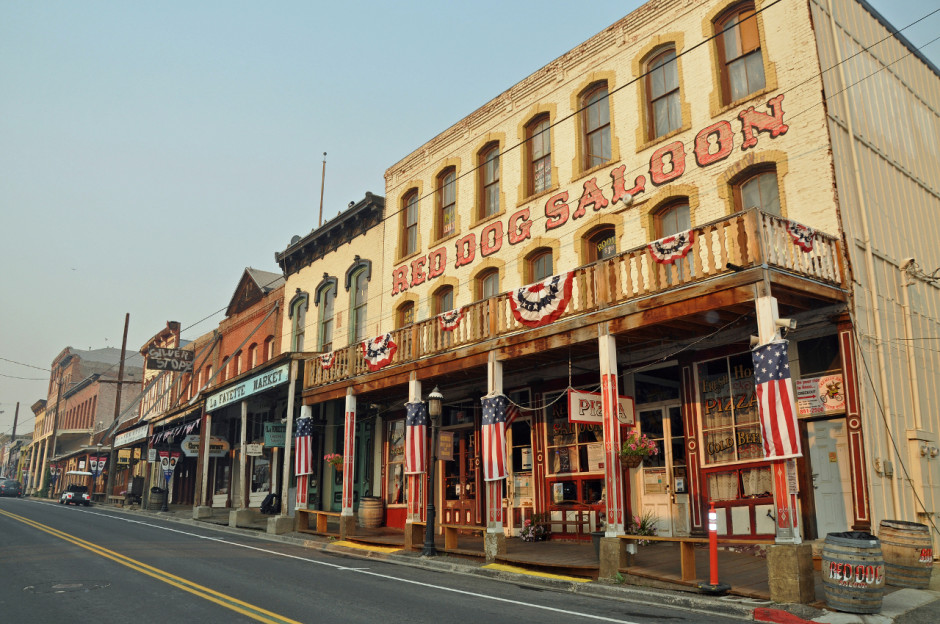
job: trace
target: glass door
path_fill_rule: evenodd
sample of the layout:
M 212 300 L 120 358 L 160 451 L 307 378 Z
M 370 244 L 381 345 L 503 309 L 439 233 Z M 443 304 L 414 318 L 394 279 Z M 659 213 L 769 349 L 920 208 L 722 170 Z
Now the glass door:
M 688 535 L 689 531 L 688 481 L 686 461 L 684 430 L 680 404 L 673 404 L 654 407 L 644 407 L 638 410 L 638 421 L 640 432 L 655 442 L 659 450 L 657 455 L 648 456 L 640 467 L 634 470 L 641 502 L 642 515 L 652 514 L 657 524 L 657 534 L 663 536 Z
M 449 429 L 453 436 L 452 461 L 438 461 L 442 476 L 443 496 L 443 524 L 478 525 L 481 521 L 481 511 L 478 502 L 478 493 L 482 484 L 478 468 L 480 467 L 476 445 L 476 434 L 474 426 Z

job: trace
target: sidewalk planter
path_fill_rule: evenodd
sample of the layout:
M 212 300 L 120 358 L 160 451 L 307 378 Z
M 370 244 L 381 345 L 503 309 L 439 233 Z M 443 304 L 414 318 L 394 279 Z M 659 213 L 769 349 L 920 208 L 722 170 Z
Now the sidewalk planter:
M 359 504 L 358 519 L 359 517 L 359 526 L 365 528 L 375 528 L 383 525 L 384 507 L 382 500 L 377 497 L 362 497 Z
M 822 555 L 822 572 L 826 603 L 830 608 L 851 613 L 871 614 L 880 612 L 885 589 L 885 566 L 880 541 L 869 533 L 853 531 L 827 534 Z
M 922 524 L 897 520 L 882 520 L 879 529 L 879 535 L 885 560 L 886 580 L 887 584 L 894 586 L 925 589 L 929 586 L 933 562 L 932 541 L 928 526 Z

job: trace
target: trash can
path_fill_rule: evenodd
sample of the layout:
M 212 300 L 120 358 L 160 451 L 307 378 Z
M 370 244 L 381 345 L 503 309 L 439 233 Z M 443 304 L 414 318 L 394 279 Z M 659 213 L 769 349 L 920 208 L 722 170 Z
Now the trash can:
M 591 533 L 591 537 L 593 546 L 594 548 L 595 556 L 599 561 L 600 548 L 601 540 L 605 535 L 605 531 L 595 531 Z
M 929 587 L 933 562 L 932 540 L 928 525 L 897 520 L 882 520 L 879 529 L 879 536 L 885 561 L 886 583 L 895 586 L 925 589 Z
M 157 487 L 152 487 L 150 493 L 148 509 L 152 511 L 157 511 L 163 508 L 166 492 L 164 489 Z
M 882 602 L 885 591 L 885 566 L 880 541 L 874 536 L 865 532 L 853 531 L 849 532 L 829 533 L 826 537 L 822 554 L 822 573 L 826 603 L 831 608 L 844 612 L 868 614 L 880 612 L 882 606 Z

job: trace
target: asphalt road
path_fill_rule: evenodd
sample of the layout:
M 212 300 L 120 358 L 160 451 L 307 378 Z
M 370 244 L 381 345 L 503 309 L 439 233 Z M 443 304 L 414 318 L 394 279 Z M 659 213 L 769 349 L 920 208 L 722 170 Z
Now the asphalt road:
M 310 550 L 300 546 L 223 532 L 210 526 L 192 526 L 95 507 L 79 508 L 26 499 L 0 498 L 0 622 L 201 622 L 370 622 L 392 623 L 457 622 L 513 623 L 644 622 L 704 623 L 738 621 L 728 617 L 649 604 L 639 604 L 530 587 L 482 577 L 451 574 Z

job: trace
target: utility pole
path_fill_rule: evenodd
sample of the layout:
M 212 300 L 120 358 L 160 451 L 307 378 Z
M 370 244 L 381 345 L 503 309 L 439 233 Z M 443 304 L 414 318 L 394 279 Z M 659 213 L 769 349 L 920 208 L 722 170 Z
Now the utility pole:
M 326 158 L 327 154 L 325 151 L 323 154 L 322 172 L 321 175 L 321 192 L 319 210 L 319 217 L 318 228 L 322 226 L 323 208 L 323 203 L 325 180 L 325 174 Z
M 112 440 L 110 447 L 109 457 L 107 465 L 108 473 L 106 484 L 105 496 L 110 495 L 113 485 L 113 478 L 116 459 L 116 450 L 113 441 L 116 430 L 116 423 L 120 415 L 121 402 L 124 373 L 124 365 L 129 323 L 129 313 L 126 313 L 118 375 L 118 379 L 114 411 L 114 416 L 112 424 L 115 425 L 111 432 Z
M 11 454 L 12 454 L 13 445 L 15 445 L 16 441 L 16 432 L 18 420 L 19 402 L 17 402 L 15 411 L 13 427 L 10 446 Z M 12 458 L 8 456 L 8 460 L 6 472 L 7 476 L 11 478 L 15 476 L 15 467 L 13 467 L 13 472 L 12 476 L 10 470 L 11 464 L 10 459 Z

